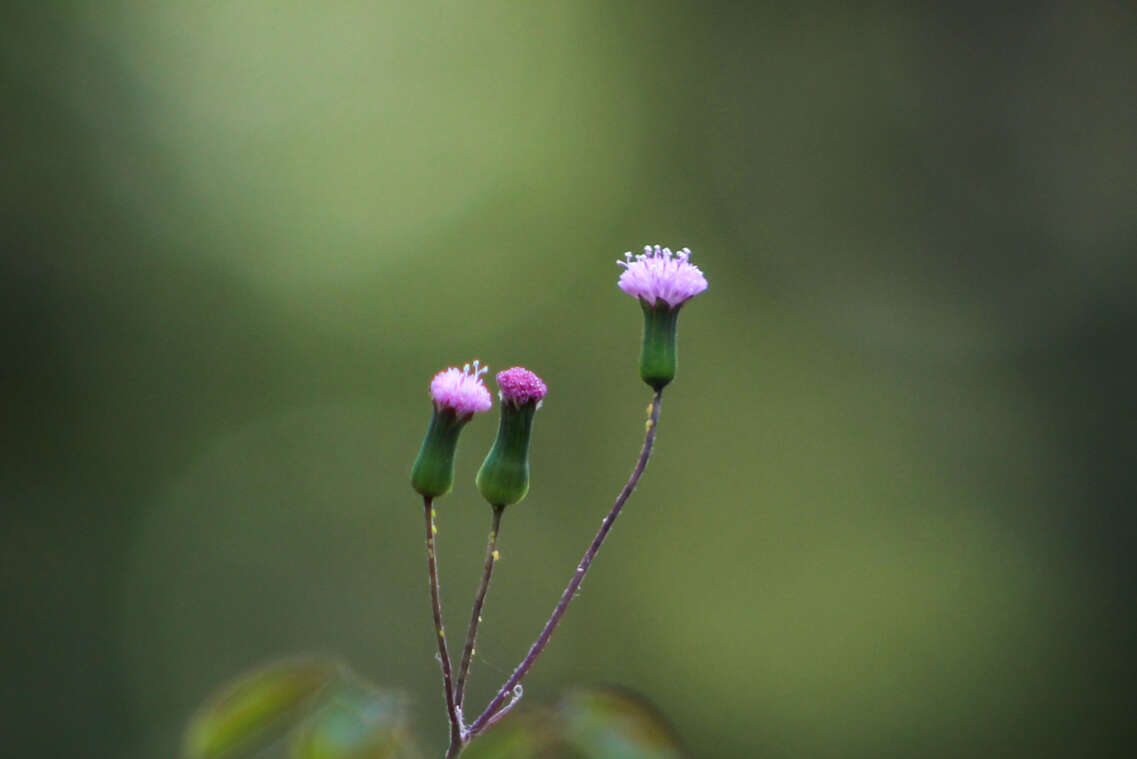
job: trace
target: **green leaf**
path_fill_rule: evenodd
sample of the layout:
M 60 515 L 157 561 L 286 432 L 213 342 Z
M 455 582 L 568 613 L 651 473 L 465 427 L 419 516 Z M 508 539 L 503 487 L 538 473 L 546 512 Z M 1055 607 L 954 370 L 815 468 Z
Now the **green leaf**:
M 190 723 L 185 736 L 183 752 L 186 759 L 227 759 L 254 751 L 273 739 L 304 713 L 304 707 L 312 706 L 321 690 L 341 676 L 341 667 L 329 659 L 309 657 L 278 661 L 244 674 L 215 692 L 201 707 Z
M 679 759 L 683 754 L 674 730 L 658 711 L 641 698 L 629 692 L 615 688 L 588 688 L 573 690 L 563 698 L 557 708 L 561 721 L 562 738 L 567 746 L 585 759 Z
M 294 736 L 292 742 L 292 756 L 296 759 L 417 759 L 420 755 L 410 734 L 404 700 L 396 693 L 375 688 L 360 682 L 348 682 L 339 687 L 328 703 L 306 720 Z

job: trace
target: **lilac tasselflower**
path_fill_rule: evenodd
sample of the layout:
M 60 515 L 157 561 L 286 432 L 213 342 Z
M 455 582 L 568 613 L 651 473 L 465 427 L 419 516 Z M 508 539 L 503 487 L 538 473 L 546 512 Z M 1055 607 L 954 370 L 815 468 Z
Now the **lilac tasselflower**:
M 497 374 L 496 378 L 500 391 L 500 424 L 497 438 L 476 477 L 476 484 L 483 496 L 496 510 L 520 501 L 528 494 L 530 480 L 529 451 L 531 431 L 534 415 L 547 393 L 547 387 L 538 375 L 523 367 L 513 367 Z
M 492 405 L 492 396 L 481 379 L 488 371 L 488 367 L 481 367 L 479 361 L 475 360 L 472 365 L 467 363 L 461 370 L 455 367 L 451 367 L 435 375 L 430 385 L 430 393 L 436 408 L 442 409 L 449 408 L 461 417 L 488 410 Z
M 641 378 L 658 392 L 674 379 L 677 365 L 676 331 L 679 310 L 684 303 L 707 289 L 707 281 L 702 271 L 690 261 L 690 249 L 684 248 L 675 253 L 668 248 L 656 246 L 645 246 L 644 253 L 634 256 L 630 252 L 625 255 L 626 260 L 617 262 L 626 268 L 619 277 L 618 285 L 623 291 L 637 298 L 643 309 L 645 320 L 640 365 Z
M 481 367 L 478 361 L 467 364 L 460 369 L 451 367 L 435 375 L 429 385 L 434 412 L 420 451 L 411 471 L 411 483 L 415 490 L 425 497 L 434 499 L 449 492 L 453 484 L 453 462 L 460 430 L 476 413 L 487 411 L 492 405 L 492 397 L 482 380 L 482 375 L 488 372 L 488 367 Z
M 617 262 L 625 268 L 618 281 L 618 285 L 623 291 L 654 307 L 661 302 L 673 309 L 707 289 L 707 281 L 699 267 L 689 262 L 690 250 L 686 247 L 673 254 L 669 248 L 656 246 L 644 246 L 644 254 L 634 255 L 630 252 L 626 253 L 624 261 Z
M 509 402 L 519 406 L 533 401 L 537 402 L 538 406 L 547 393 L 547 387 L 538 375 L 522 367 L 513 367 L 497 374 L 496 379 L 500 390 L 499 397 L 504 402 Z

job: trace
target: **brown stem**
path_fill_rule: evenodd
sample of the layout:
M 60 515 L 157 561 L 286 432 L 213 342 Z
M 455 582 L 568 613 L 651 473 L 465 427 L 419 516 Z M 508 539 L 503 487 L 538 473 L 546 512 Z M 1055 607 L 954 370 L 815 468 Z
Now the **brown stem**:
M 468 728 L 466 735 L 472 738 L 493 724 L 495 715 L 505 704 L 507 698 L 521 682 L 544 649 L 572 600 L 590 566 L 623 506 L 634 489 L 644 471 L 652 450 L 660 413 L 662 389 L 656 392 L 652 402 L 643 445 L 638 461 L 596 536 L 581 560 L 547 623 L 525 657 L 482 714 Z
M 427 552 L 428 558 L 428 568 L 434 623 L 439 652 L 439 659 L 443 675 L 447 711 L 450 723 L 450 745 L 446 757 L 456 757 L 463 747 L 463 730 L 454 695 L 451 665 L 446 642 L 442 614 L 434 538 L 437 531 L 431 497 L 424 495 Z
M 464 650 L 458 671 L 455 698 L 457 705 L 461 707 L 464 697 L 465 687 L 476 643 L 478 628 L 482 618 L 482 611 L 498 555 L 497 545 L 504 505 L 493 505 L 492 523 L 483 574 L 475 599 L 467 632 Z

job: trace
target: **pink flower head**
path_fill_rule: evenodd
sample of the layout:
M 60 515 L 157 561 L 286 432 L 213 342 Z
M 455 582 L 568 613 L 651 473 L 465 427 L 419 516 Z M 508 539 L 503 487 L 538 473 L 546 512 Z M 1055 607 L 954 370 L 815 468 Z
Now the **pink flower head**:
M 672 308 L 676 308 L 687 300 L 707 289 L 708 285 L 705 277 L 699 268 L 689 262 L 690 249 L 684 248 L 673 254 L 671 249 L 645 245 L 644 253 L 633 257 L 631 252 L 626 253 L 626 261 L 618 261 L 625 269 L 618 281 L 618 286 L 627 293 L 642 300 L 652 306 L 662 300 Z
M 472 366 L 466 363 L 461 370 L 451 367 L 435 375 L 430 385 L 430 393 L 437 408 L 454 410 L 460 416 L 488 410 L 492 405 L 492 396 L 480 377 L 488 371 L 488 367 L 480 367 L 478 361 L 474 361 Z
M 500 400 L 511 402 L 517 405 L 522 405 L 531 401 L 538 401 L 538 406 L 547 393 L 547 387 L 538 375 L 522 367 L 513 367 L 497 374 L 496 378 L 500 391 Z

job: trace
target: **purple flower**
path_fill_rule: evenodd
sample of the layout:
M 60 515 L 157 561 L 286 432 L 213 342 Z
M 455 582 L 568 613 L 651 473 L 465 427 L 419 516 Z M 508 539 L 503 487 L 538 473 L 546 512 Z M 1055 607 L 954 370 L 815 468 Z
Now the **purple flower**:
M 707 281 L 700 269 L 689 261 L 690 251 L 686 247 L 673 254 L 670 249 L 656 246 L 645 246 L 644 253 L 633 257 L 631 252 L 626 253 L 626 261 L 618 261 L 625 269 L 618 281 L 618 285 L 622 290 L 653 307 L 660 300 L 675 308 L 708 288 Z
M 461 370 L 451 367 L 435 375 L 430 386 L 430 393 L 437 409 L 453 409 L 459 417 L 489 410 L 492 405 L 492 396 L 480 377 L 488 371 L 488 367 L 480 367 L 478 361 L 474 361 L 472 366 L 466 363 Z
M 538 375 L 522 367 L 513 367 L 497 374 L 496 378 L 500 391 L 501 401 L 510 402 L 516 405 L 522 405 L 531 401 L 540 402 L 545 396 L 547 392 L 546 386 Z

